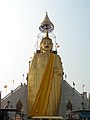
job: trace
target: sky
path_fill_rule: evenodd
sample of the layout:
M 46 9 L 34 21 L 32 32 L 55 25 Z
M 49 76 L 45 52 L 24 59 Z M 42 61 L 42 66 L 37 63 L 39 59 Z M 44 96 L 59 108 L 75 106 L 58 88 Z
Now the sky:
M 58 53 L 60 56 L 62 60 L 64 72 L 67 76 L 67 78 L 64 77 L 71 86 L 73 86 L 73 82 L 75 83 L 75 87 L 80 93 L 85 92 L 90 93 L 90 46 L 90 0 L 0 0 L 0 91 L 2 91 L 2 98 L 6 95 L 21 84 L 22 83 L 27 83 L 26 78 L 29 68 L 29 61 L 31 61 L 31 58 L 36 48 L 35 46 L 37 41 L 37 37 L 40 32 L 39 27 L 44 18 L 46 13 L 45 14 L 46 10 L 50 19 L 54 25 L 54 30 L 53 32 L 55 36 L 56 34 L 56 41 L 60 46 L 58 49 Z M 7 84 L 7 89 L 3 87 Z

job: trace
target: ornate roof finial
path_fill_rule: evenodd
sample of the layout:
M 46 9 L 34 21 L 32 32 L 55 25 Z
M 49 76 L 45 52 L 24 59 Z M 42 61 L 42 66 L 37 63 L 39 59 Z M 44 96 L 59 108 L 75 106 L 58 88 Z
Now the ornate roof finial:
M 46 11 L 46 15 L 44 19 L 39 28 L 40 31 L 44 33 L 44 32 L 49 31 L 47 32 L 52 32 L 54 30 L 54 26 L 52 22 L 50 20 Z

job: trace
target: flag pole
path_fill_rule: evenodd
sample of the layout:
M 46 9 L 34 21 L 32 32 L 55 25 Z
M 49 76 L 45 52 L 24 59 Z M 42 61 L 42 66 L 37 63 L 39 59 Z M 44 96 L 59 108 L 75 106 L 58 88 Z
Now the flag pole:
M 85 83 L 84 85 L 83 83 L 82 88 L 82 92 L 84 92 Z
M 23 85 L 24 83 L 24 73 L 23 75 Z
M 14 90 L 14 79 L 12 82 L 12 90 Z
M 5 93 L 5 97 L 7 94 L 7 85 L 5 85 L 4 87 Z

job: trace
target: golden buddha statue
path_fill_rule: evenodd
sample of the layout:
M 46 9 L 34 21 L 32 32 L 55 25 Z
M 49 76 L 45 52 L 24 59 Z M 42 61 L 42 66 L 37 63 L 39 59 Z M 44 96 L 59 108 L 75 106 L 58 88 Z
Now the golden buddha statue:
M 42 39 L 40 43 L 40 52 L 35 54 L 32 60 L 31 64 L 29 68 L 28 79 L 28 115 L 31 116 L 51 116 L 58 115 L 59 113 L 60 102 L 61 94 L 61 88 L 63 76 L 63 71 L 61 59 L 58 54 L 53 53 L 53 49 L 52 51 L 53 46 L 52 39 L 49 38 L 48 31 L 46 31 L 46 36 L 43 38 Z

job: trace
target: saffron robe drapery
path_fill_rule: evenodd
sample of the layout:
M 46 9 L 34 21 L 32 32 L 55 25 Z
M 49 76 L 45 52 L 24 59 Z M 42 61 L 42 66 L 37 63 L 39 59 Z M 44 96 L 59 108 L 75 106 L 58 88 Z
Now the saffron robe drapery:
M 54 63 L 53 65 L 55 57 L 54 54 L 51 54 L 46 67 L 43 77 L 41 81 L 40 87 L 37 94 L 36 99 L 35 99 L 33 107 L 30 114 L 32 116 L 38 115 L 36 116 L 41 115 L 46 115 L 46 112 L 49 100 L 50 94 L 52 83 L 53 78 L 53 74 L 54 70 L 53 72 L 53 67 Z
M 51 53 L 49 54 L 38 54 L 33 58 L 28 75 L 28 115 L 34 116 L 47 115 L 57 115 L 58 113 L 60 102 L 61 91 L 62 75 L 62 65 L 60 57 L 58 55 Z

